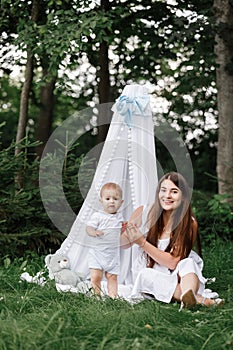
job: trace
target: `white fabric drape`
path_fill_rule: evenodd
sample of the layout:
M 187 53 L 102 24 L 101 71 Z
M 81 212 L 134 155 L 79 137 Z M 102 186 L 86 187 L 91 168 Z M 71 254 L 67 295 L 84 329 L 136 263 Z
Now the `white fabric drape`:
M 86 223 L 88 219 L 95 211 L 100 209 L 99 200 L 99 192 L 103 184 L 107 182 L 115 182 L 119 184 L 123 191 L 123 196 L 124 202 L 121 209 L 125 222 L 129 219 L 134 210 L 139 206 L 153 203 L 157 182 L 157 173 L 155 149 L 153 124 L 149 96 L 145 86 L 139 85 L 127 85 L 120 96 L 112 107 L 113 115 L 106 140 L 98 163 L 92 183 L 86 198 L 77 216 L 67 237 L 62 244 L 58 252 L 68 256 L 71 262 L 71 269 L 83 274 L 88 277 L 87 251 L 91 245 L 91 241 L 85 230 Z M 121 271 L 118 279 L 120 284 L 131 284 L 133 281 L 133 262 L 136 258 L 138 254 L 138 249 L 136 245 L 129 249 L 121 249 Z

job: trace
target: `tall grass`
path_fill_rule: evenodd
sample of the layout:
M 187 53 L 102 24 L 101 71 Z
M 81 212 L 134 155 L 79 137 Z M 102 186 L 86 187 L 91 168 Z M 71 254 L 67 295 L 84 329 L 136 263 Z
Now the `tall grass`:
M 44 287 L 24 282 L 19 284 L 19 277 L 25 265 L 30 273 L 34 273 L 43 267 L 43 257 L 32 256 L 30 261 L 22 258 L 12 261 L 5 259 L 5 264 L 0 268 L 1 283 L 0 306 L 1 310 L 0 329 L 0 350 L 26 350 L 30 349 L 57 350 L 89 350 L 114 349 L 123 350 L 134 349 L 147 350 L 158 349 L 167 350 L 171 349 L 182 350 L 206 350 L 233 349 L 233 311 L 232 288 L 233 284 L 232 243 L 224 243 L 219 241 L 209 247 L 204 248 L 205 265 L 204 274 L 211 277 L 217 276 L 217 281 L 208 287 L 218 292 L 226 301 L 222 308 L 206 308 L 200 305 L 193 310 L 184 309 L 179 313 L 179 304 L 175 303 L 167 304 L 148 300 L 132 305 L 121 299 L 113 300 L 109 298 L 100 300 L 80 294 L 64 293 L 57 293 L 53 281 L 49 281 Z

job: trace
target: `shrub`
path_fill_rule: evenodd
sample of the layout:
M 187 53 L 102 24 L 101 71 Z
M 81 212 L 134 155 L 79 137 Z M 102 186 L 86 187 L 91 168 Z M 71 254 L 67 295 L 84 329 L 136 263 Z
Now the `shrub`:
M 14 143 L 9 147 L 0 151 L 0 175 L 1 179 L 0 190 L 0 221 L 1 225 L 0 238 L 0 256 L 22 256 L 26 249 L 42 254 L 47 254 L 48 252 L 56 250 L 64 239 L 64 235 L 56 229 L 48 217 L 43 205 L 40 194 L 38 174 L 39 174 L 39 161 L 35 156 L 33 149 L 38 143 L 30 143 L 24 139 L 20 145 L 22 152 L 16 156 L 14 154 L 15 145 Z M 76 157 L 74 152 L 70 152 L 67 157 L 67 162 L 66 171 L 64 175 L 64 191 L 67 199 L 76 214 L 81 206 L 83 199 L 80 193 L 77 189 L 77 176 L 80 162 L 83 157 Z M 18 190 L 15 183 L 15 178 L 19 173 L 23 184 L 24 185 Z M 60 199 L 51 194 L 51 199 L 55 204 Z M 53 191 L 52 182 L 49 190 Z
M 193 199 L 193 204 L 194 212 L 198 221 L 201 240 L 207 243 L 218 237 L 224 240 L 232 240 L 233 234 L 233 214 L 230 207 L 229 203 L 225 201 L 228 195 L 220 195 L 216 194 L 211 197 L 206 194 L 202 192 L 194 192 Z

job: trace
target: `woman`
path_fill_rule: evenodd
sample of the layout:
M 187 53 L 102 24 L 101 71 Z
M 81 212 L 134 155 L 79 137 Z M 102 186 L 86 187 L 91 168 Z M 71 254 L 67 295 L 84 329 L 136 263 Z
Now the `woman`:
M 223 299 L 209 299 L 202 296 L 206 280 L 202 275 L 203 261 L 192 249 L 197 238 L 198 227 L 197 222 L 192 213 L 190 202 L 190 195 L 188 186 L 185 179 L 181 174 L 174 172 L 169 172 L 161 178 L 157 188 L 155 202 L 149 210 L 143 207 L 139 207 L 133 214 L 125 230 L 124 235 L 130 242 L 130 244 L 135 243 L 143 250 L 147 263 L 147 267 L 140 270 L 135 281 L 132 293 L 132 297 L 152 297 L 158 300 L 169 303 L 172 300 L 181 301 L 181 306 L 191 307 L 197 304 L 202 304 L 206 306 L 210 306 L 216 304 L 222 304 Z M 146 239 L 142 233 L 144 229 L 147 234 Z

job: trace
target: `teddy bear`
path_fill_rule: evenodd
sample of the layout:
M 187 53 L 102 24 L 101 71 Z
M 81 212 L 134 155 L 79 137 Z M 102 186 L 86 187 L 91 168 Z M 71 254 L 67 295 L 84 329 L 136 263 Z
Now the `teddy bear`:
M 45 257 L 45 263 L 49 271 L 50 278 L 54 279 L 56 283 L 64 285 L 68 285 L 76 287 L 78 283 L 82 281 L 84 276 L 75 272 L 70 269 L 70 262 L 68 257 L 58 253 L 54 254 L 50 254 Z

